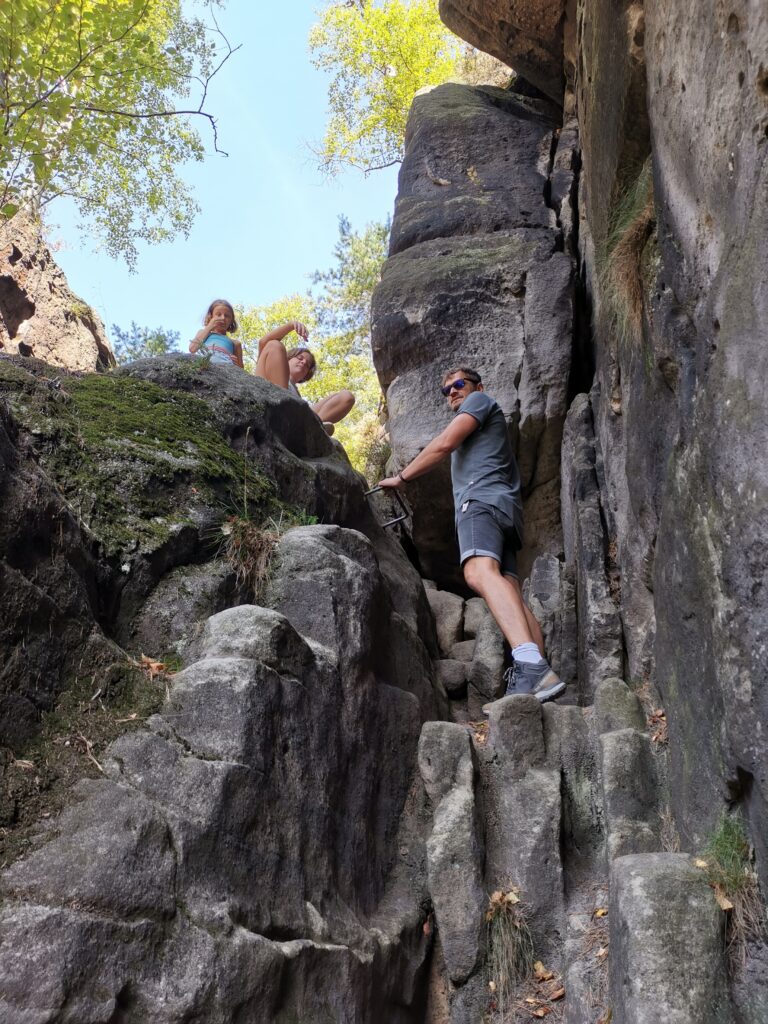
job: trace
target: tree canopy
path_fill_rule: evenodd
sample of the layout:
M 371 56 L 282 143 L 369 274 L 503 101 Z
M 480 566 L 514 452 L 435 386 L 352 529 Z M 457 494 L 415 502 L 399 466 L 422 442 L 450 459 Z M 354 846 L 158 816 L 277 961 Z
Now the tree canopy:
M 113 324 L 113 331 L 114 337 L 113 350 L 118 364 L 128 363 L 141 358 L 151 357 L 164 355 L 178 350 L 180 335 L 179 331 L 167 330 L 161 327 L 153 328 L 139 327 L 133 320 L 128 331 L 120 328 L 117 324 Z
M 368 171 L 390 165 L 400 160 L 407 116 L 415 94 L 422 87 L 439 84 L 459 75 L 467 53 L 461 42 L 440 22 L 436 0 L 345 0 L 332 3 L 321 12 L 319 21 L 310 34 L 309 44 L 314 65 L 333 74 L 329 88 L 329 118 L 325 136 L 318 153 L 321 164 L 332 174 L 348 164 Z
M 188 231 L 198 206 L 175 170 L 186 161 L 202 159 L 205 147 L 192 121 L 206 118 L 215 138 L 215 122 L 204 109 L 208 82 L 233 50 L 215 25 L 187 15 L 182 0 L 14 0 L 0 4 L 0 217 L 8 219 L 24 204 L 36 210 L 58 196 L 72 196 L 85 220 L 93 225 L 111 255 L 123 255 L 132 266 L 136 258 L 136 240 L 160 241 Z

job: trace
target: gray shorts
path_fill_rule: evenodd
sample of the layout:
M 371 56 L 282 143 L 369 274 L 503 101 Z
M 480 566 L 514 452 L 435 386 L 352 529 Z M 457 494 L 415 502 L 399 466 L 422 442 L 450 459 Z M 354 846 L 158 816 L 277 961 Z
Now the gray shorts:
M 517 577 L 516 553 L 521 546 L 518 534 L 513 521 L 498 508 L 479 501 L 468 501 L 457 510 L 456 524 L 461 566 L 469 557 L 480 556 L 492 557 L 500 563 L 502 574 Z

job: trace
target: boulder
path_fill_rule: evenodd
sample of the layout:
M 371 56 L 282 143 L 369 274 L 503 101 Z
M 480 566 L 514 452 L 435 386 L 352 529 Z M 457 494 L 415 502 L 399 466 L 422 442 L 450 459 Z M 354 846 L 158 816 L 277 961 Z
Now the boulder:
M 255 595 L 238 592 L 231 574 L 216 559 L 227 539 L 221 527 L 234 518 L 279 534 L 287 516 L 314 517 L 359 526 L 372 539 L 381 573 L 410 630 L 423 638 L 429 655 L 435 653 L 434 627 L 420 581 L 395 540 L 379 527 L 363 495 L 360 479 L 323 431 L 308 407 L 278 388 L 234 368 L 210 366 L 182 355 L 139 361 L 110 374 L 73 375 L 33 359 L 0 358 L 0 488 L 4 513 L 0 527 L 0 580 L 19 597 L 0 611 L 0 741 L 20 744 L 36 730 L 41 711 L 49 710 L 77 675 L 100 675 L 107 667 L 125 658 L 114 642 L 157 658 L 180 650 L 197 621 L 230 603 Z
M 634 729 L 627 728 L 602 734 L 599 739 L 603 808 L 607 837 L 607 853 L 609 860 L 626 854 L 657 851 L 659 847 L 659 779 L 649 736 Z
M 484 599 L 477 597 L 473 597 L 465 602 L 464 622 L 463 631 L 465 639 L 475 639 L 479 632 L 482 623 L 486 616 L 490 614 Z
M 610 977 L 611 999 L 615 1018 L 627 1024 L 690 1024 L 725 1024 L 731 1019 L 726 990 L 723 950 L 724 913 L 719 909 L 705 876 L 685 855 L 655 853 L 621 857 L 613 862 L 611 870 L 609 912 L 610 936 Z M 685 952 L 677 957 L 673 951 Z
M 482 706 L 502 695 L 504 686 L 503 677 L 505 659 L 504 638 L 493 616 L 489 613 L 482 619 L 474 645 L 469 681 L 468 703 L 470 714 L 478 720 L 482 715 Z
M 595 691 L 593 724 L 597 735 L 623 729 L 632 729 L 642 732 L 646 727 L 646 718 L 639 699 L 629 688 L 623 680 L 610 678 L 602 681 Z
M 464 662 L 472 662 L 477 643 L 477 640 L 460 641 L 454 644 L 451 650 L 451 655 L 452 659 Z
M 444 687 L 448 695 L 454 699 L 462 697 L 466 694 L 467 684 L 467 662 L 451 659 L 444 659 L 436 662 L 435 667 L 437 677 Z
M 464 602 L 462 598 L 449 592 L 435 589 L 426 591 L 427 597 L 435 619 L 437 633 L 438 645 L 442 657 L 446 658 L 450 657 L 453 646 L 463 639 L 463 632 Z

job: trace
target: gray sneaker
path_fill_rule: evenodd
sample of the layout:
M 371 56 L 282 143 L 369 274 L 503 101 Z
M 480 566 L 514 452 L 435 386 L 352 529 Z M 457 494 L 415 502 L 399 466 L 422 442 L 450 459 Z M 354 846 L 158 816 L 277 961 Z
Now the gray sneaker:
M 504 675 L 507 686 L 505 695 L 518 694 L 533 694 L 541 704 L 554 699 L 564 692 L 566 685 L 551 668 L 546 660 L 542 659 L 537 663 L 515 662 L 512 668 L 507 670 Z

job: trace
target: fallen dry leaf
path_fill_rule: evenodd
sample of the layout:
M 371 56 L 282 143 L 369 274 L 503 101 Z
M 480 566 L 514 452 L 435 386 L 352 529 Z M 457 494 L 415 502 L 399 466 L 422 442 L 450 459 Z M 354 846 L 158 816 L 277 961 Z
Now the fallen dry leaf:
M 16 759 L 13 766 L 27 771 L 36 769 L 33 761 L 26 759 Z
M 164 663 L 142 654 L 140 660 L 140 665 L 143 670 L 147 672 L 151 680 L 163 674 L 167 671 L 167 665 Z
M 665 744 L 668 740 L 668 725 L 665 712 L 663 708 L 659 708 L 654 710 L 647 720 L 648 727 L 651 729 L 651 739 L 653 743 Z
M 551 994 L 549 997 L 551 1001 L 556 1001 L 564 997 L 566 993 L 565 994 L 565 989 L 561 987 Z
M 722 910 L 727 912 L 734 909 L 734 905 L 727 897 L 721 886 L 716 883 L 713 887 L 715 898 L 719 906 Z
M 595 955 L 597 959 L 603 959 L 608 955 L 608 951 L 607 947 L 600 947 L 597 951 Z
M 703 870 L 709 868 L 709 863 L 704 859 L 700 858 L 696 858 L 693 862 L 694 866 L 699 869 Z
M 608 908 L 600 907 L 595 910 L 594 915 L 595 918 L 602 918 L 608 915 Z
M 548 981 L 554 978 L 554 972 L 548 970 L 541 961 L 537 961 L 534 965 L 534 975 L 537 981 L 543 982 L 544 981 Z
M 543 1018 L 552 1013 L 551 1007 L 541 1006 L 536 1009 L 530 1011 L 532 1015 L 537 1018 Z

